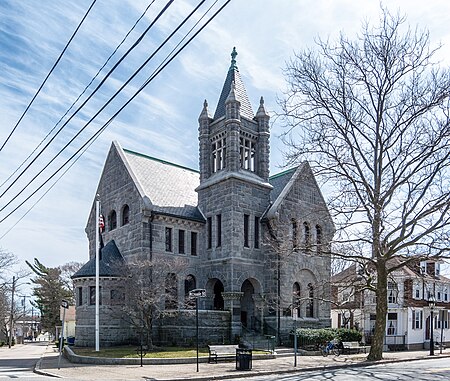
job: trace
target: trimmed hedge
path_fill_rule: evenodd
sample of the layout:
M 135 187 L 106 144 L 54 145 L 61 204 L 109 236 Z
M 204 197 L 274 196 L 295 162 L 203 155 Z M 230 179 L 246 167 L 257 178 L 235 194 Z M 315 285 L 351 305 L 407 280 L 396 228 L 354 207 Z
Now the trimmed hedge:
M 300 343 L 306 343 L 309 345 L 314 345 L 318 346 L 322 345 L 327 342 L 334 340 L 341 342 L 346 341 L 355 341 L 360 342 L 362 338 L 362 333 L 354 329 L 338 328 L 328 328 L 318 329 L 302 328 L 298 328 L 296 331 L 297 337 Z

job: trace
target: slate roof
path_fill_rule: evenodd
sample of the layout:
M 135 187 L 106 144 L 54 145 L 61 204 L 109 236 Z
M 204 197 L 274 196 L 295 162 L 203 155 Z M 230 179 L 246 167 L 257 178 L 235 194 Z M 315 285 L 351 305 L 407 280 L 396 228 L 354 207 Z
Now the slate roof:
M 294 173 L 297 169 L 297 167 L 290 169 L 275 175 L 269 177 L 269 183 L 273 186 L 273 190 L 271 191 L 270 196 L 271 202 L 274 202 L 278 197 L 282 191 L 286 186 Z
M 235 94 L 236 98 L 240 103 L 240 114 L 245 117 L 249 119 L 253 119 L 254 115 L 251 104 L 249 100 L 243 83 L 238 69 L 233 59 L 225 80 L 223 87 L 216 109 L 213 120 L 215 120 L 221 117 L 225 116 L 225 102 L 230 92 L 233 80 L 235 84 Z
M 152 209 L 156 212 L 202 221 L 205 220 L 197 207 L 198 203 L 198 196 L 195 190 L 200 184 L 199 172 L 194 170 L 135 152 L 129 150 L 123 149 L 124 154 L 130 170 L 132 171 L 142 190 L 152 203 Z
M 124 259 L 117 247 L 114 240 L 110 240 L 101 250 L 101 256 L 99 260 L 99 277 L 112 277 L 123 276 Z M 91 277 L 95 277 L 96 273 L 96 261 L 94 256 L 82 267 L 74 274 L 72 275 L 72 279 L 78 278 Z

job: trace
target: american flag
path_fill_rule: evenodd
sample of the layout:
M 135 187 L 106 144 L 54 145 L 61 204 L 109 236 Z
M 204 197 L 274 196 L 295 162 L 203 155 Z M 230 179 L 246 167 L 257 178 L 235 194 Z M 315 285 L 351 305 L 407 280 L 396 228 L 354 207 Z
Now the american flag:
M 99 228 L 100 232 L 103 232 L 105 226 L 104 221 L 103 215 L 101 213 L 99 216 Z

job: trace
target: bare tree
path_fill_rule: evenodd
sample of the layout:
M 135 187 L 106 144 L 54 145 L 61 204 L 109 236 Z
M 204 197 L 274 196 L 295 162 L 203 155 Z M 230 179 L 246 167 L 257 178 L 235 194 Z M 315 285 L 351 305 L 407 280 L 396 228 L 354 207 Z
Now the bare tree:
M 147 345 L 150 351 L 153 347 L 153 340 L 152 336 L 154 324 L 158 319 L 169 313 L 177 313 L 179 308 L 187 307 L 190 308 L 192 304 L 192 300 L 188 299 L 181 300 L 178 292 L 180 283 L 183 279 L 179 279 L 176 274 L 183 273 L 187 266 L 187 260 L 180 258 L 154 257 L 152 260 L 136 260 L 127 264 L 129 276 L 124 280 L 125 298 L 125 303 L 121 309 L 121 314 L 124 319 L 140 333 L 143 344 Z
M 437 258 L 445 256 L 449 249 L 450 197 L 449 183 L 450 149 L 449 101 L 450 77 L 449 70 L 440 68 L 434 60 L 439 47 L 431 48 L 428 32 L 409 28 L 405 25 L 405 18 L 382 8 L 379 26 L 374 27 L 364 24 L 360 34 L 352 41 L 342 34 L 337 42 L 317 41 L 317 51 L 307 50 L 297 54 L 288 64 L 285 73 L 289 89 L 281 102 L 285 122 L 288 129 L 284 137 L 288 148 L 287 158 L 291 163 L 307 159 L 330 193 L 330 209 L 334 216 L 337 230 L 334 246 L 338 254 L 349 257 L 362 263 L 368 287 L 376 293 L 377 300 L 375 333 L 368 360 L 381 360 L 387 312 L 387 283 L 388 275 L 418 256 Z

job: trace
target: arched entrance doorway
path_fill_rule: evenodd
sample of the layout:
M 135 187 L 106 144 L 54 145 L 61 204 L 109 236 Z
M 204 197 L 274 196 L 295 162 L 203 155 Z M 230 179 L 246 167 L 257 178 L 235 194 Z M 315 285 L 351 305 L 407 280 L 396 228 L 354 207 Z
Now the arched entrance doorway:
M 241 322 L 243 326 L 248 328 L 253 329 L 255 325 L 255 306 L 253 298 L 254 291 L 255 292 L 253 284 L 247 279 L 243 283 L 241 287 L 241 291 L 243 294 L 241 300 Z
M 214 284 L 213 291 L 214 295 L 213 304 L 213 309 L 216 310 L 224 310 L 224 300 L 222 294 L 224 292 L 224 288 L 223 284 L 220 280 L 216 280 Z

